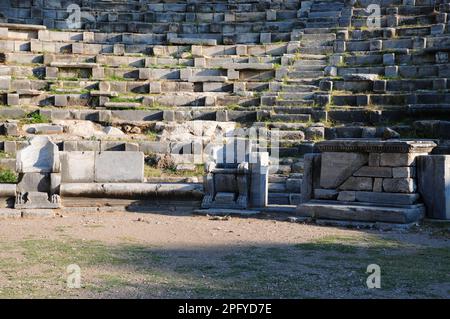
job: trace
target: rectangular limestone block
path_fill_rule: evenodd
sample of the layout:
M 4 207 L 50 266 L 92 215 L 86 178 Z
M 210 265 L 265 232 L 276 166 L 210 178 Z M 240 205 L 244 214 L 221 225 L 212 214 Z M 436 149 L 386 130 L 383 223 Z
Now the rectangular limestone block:
M 392 168 L 388 167 L 377 167 L 363 166 L 357 171 L 353 174 L 353 176 L 362 177 L 382 177 L 389 178 L 393 177 L 393 175 Z
M 391 177 L 398 178 L 414 178 L 415 176 L 416 168 L 414 167 L 394 167 L 393 169 L 392 167 L 393 176 Z
M 433 218 L 450 220 L 450 156 L 446 155 L 432 155 L 428 156 L 418 156 L 417 163 L 418 189 L 425 204 L 428 217 Z
M 364 165 L 367 164 L 368 159 L 368 155 L 363 153 L 332 152 L 324 152 L 322 155 L 321 169 L 320 184 L 321 188 L 334 189 L 341 185 L 345 181 L 355 172 Z
M 372 191 L 373 189 L 373 178 L 369 177 L 353 177 L 353 176 L 349 178 L 339 187 L 339 190 L 345 190 L 364 191 Z
M 125 183 L 142 182 L 144 181 L 144 153 L 139 152 L 105 151 L 107 152 L 100 152 L 95 154 L 95 174 L 94 181 L 97 182 Z
M 383 179 L 381 178 L 375 178 L 374 181 L 373 188 L 373 192 L 382 192 L 383 190 Z
M 25 174 L 20 174 L 19 181 L 17 185 L 17 192 L 50 192 L 50 174 L 46 173 L 23 173 Z
M 314 199 L 329 200 L 336 200 L 339 193 L 337 190 L 323 189 L 314 189 Z
M 352 202 L 356 200 L 356 192 L 354 191 L 340 191 L 337 200 L 339 201 Z
M 302 203 L 308 202 L 313 196 L 313 190 L 316 186 L 316 184 L 319 189 L 320 180 L 321 158 L 321 154 L 305 154 L 304 159 L 304 169 L 301 190 Z
M 410 153 L 381 153 L 380 156 L 380 166 L 398 167 L 401 166 L 411 166 L 415 165 L 415 159 L 417 155 L 418 154 Z
M 416 194 L 410 194 L 388 193 L 366 192 L 356 192 L 356 201 L 362 202 L 382 204 L 401 205 L 412 205 L 416 203 L 419 198 L 419 194 L 415 193 Z
M 61 179 L 62 183 L 90 183 L 94 182 L 94 172 L 95 156 L 96 152 L 75 152 L 60 152 L 61 170 Z
M 383 180 L 383 189 L 385 192 L 394 193 L 414 193 L 416 190 L 416 183 L 414 179 L 410 178 L 387 178 Z

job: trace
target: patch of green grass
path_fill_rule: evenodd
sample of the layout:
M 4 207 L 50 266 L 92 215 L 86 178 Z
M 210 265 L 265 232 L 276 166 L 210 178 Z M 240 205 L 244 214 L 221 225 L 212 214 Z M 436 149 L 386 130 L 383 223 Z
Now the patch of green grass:
M 112 97 L 111 99 L 110 97 L 110 102 L 121 103 L 140 103 L 141 99 L 140 98 L 126 97 Z
M 12 184 L 16 184 L 18 181 L 18 176 L 15 172 L 10 169 L 0 167 L 0 183 Z
M 50 121 L 47 117 L 41 114 L 40 113 L 39 111 L 35 111 L 28 114 L 26 119 L 22 120 L 27 124 L 36 124 L 45 123 L 49 123 Z
M 161 169 L 154 166 L 149 165 L 145 165 L 144 170 L 145 177 L 149 178 L 156 177 L 187 177 L 202 176 L 204 173 L 204 165 L 202 164 L 198 164 L 200 165 L 196 165 L 196 169 L 193 171 L 180 171 L 175 168 L 169 168 Z

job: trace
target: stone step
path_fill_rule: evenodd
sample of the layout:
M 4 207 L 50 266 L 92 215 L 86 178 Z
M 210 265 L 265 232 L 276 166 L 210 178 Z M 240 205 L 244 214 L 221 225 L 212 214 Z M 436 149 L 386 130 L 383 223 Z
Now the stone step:
M 286 193 L 269 193 L 268 198 L 269 205 L 290 205 L 290 194 Z
M 281 87 L 281 92 L 310 92 L 314 91 L 318 89 L 318 86 L 312 85 L 293 85 L 287 84 L 289 85 L 283 84 Z
M 271 121 L 288 122 L 307 122 L 311 121 L 311 115 L 307 114 L 273 114 L 269 117 Z
M 312 108 L 310 107 L 295 107 L 289 106 L 285 107 L 281 106 L 274 106 L 270 109 L 276 114 L 311 114 L 312 110 Z
M 341 15 L 341 10 L 331 11 L 323 11 L 319 10 L 321 11 L 312 11 L 308 14 L 308 18 L 313 18 L 330 17 L 334 17 L 332 18 L 340 17 Z
M 314 78 L 323 77 L 324 75 L 324 71 L 292 71 L 287 73 L 288 78 Z
M 311 99 L 314 97 L 314 93 L 306 92 L 297 93 L 291 92 L 286 93 L 282 92 L 281 91 L 278 95 L 279 100 L 302 100 L 307 99 L 305 100 Z
M 307 22 L 306 25 L 307 28 L 315 28 L 313 29 L 320 28 L 332 28 L 338 26 L 338 23 L 336 22 Z
M 140 103 L 128 102 L 106 102 L 104 106 L 107 108 L 112 109 L 135 109 L 141 106 L 141 104 Z
M 303 30 L 302 28 L 302 32 L 304 32 L 304 34 L 328 34 L 330 33 L 330 29 L 327 27 L 310 27 L 306 26 Z
M 284 183 L 269 183 L 268 186 L 269 194 L 270 192 L 275 193 L 282 193 L 286 192 L 286 184 Z
M 336 39 L 336 34 L 334 33 L 305 33 L 300 36 L 301 42 L 305 41 L 316 41 L 320 40 L 333 41 Z
M 299 51 L 301 55 L 305 54 L 324 55 L 333 53 L 333 49 L 334 50 L 332 46 L 320 46 L 318 47 L 301 47 L 299 50 Z
M 323 68 L 327 66 L 327 62 L 323 60 L 311 60 L 305 59 L 302 56 L 300 60 L 297 60 L 292 63 L 291 62 L 291 66 L 296 67 L 302 67 L 307 69 L 310 68 L 310 69 L 315 68 L 323 70 Z
M 271 174 L 268 179 L 269 181 L 269 183 L 285 183 L 288 178 L 288 176 L 286 175 L 275 174 Z M 14 161 L 14 166 L 15 164 L 15 159 Z
M 294 64 L 290 69 L 292 71 L 300 72 L 311 71 L 323 71 L 325 67 L 326 66 L 320 65 L 301 65 L 303 64 L 298 65 Z
M 269 165 L 269 174 L 290 174 L 292 169 L 291 166 L 292 165 Z
M 318 79 L 312 78 L 288 78 L 284 80 L 284 83 L 288 85 L 313 85 L 315 86 L 319 84 L 319 83 Z
M 314 105 L 314 101 L 312 100 L 276 100 L 275 102 L 275 106 L 306 106 L 304 107 L 312 106 Z
M 345 202 L 341 203 L 334 201 L 327 201 L 311 200 L 310 202 L 300 205 L 297 209 L 297 215 L 303 217 L 311 217 L 317 219 L 357 221 L 368 222 L 382 222 L 404 224 L 416 222 L 423 218 L 425 210 L 424 205 L 415 205 L 395 206 L 391 205 L 387 207 L 361 203 L 362 204 L 349 203 Z

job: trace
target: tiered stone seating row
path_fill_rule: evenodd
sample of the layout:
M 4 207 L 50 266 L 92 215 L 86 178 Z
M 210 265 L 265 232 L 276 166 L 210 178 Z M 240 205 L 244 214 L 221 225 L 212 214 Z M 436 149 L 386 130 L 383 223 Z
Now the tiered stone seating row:
M 435 1 L 385 1 L 382 8 L 381 27 L 373 29 L 367 27 L 367 14 L 363 8 L 370 3 L 360 2 L 361 8 L 355 7 L 353 11 L 352 27 L 347 30 L 337 32 L 337 39 L 334 44 L 334 53 L 330 58 L 327 74 L 329 78 L 321 81 L 320 90 L 332 92 L 320 99 L 324 104 L 328 104 L 332 107 L 347 107 L 354 110 L 363 109 L 369 111 L 354 122 L 359 122 L 376 124 L 375 119 L 394 122 L 417 120 L 418 116 L 433 117 L 448 114 L 450 94 L 447 80 L 450 74 L 449 69 L 448 53 L 450 37 L 447 24 L 447 15 L 450 8 L 448 3 Z

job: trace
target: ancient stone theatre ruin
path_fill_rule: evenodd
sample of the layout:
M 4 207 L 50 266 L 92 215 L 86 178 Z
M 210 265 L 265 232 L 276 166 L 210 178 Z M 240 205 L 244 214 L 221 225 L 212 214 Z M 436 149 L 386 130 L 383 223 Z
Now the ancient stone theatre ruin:
M 4 204 L 0 215 L 9 217 L 52 216 L 61 210 L 90 207 L 150 211 L 169 207 L 207 214 L 244 214 L 277 213 L 323 223 L 340 223 L 413 225 L 425 218 L 450 219 L 450 162 L 450 62 L 449 0 L 263 0 L 155 0 L 1 0 L 0 7 L 0 109 L 1 122 L 0 195 Z

